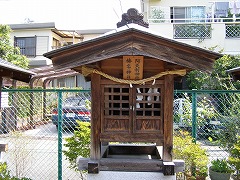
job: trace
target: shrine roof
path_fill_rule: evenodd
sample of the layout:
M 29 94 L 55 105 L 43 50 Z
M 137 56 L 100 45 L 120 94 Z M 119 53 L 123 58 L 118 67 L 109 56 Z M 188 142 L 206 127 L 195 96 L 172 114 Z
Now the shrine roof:
M 0 58 L 0 76 L 3 77 L 7 77 L 12 79 L 21 81 L 26 82 L 30 82 L 31 76 L 35 74 L 34 72 L 24 69 L 9 62 Z
M 192 69 L 207 71 L 211 71 L 214 61 L 223 56 L 221 54 L 187 44 L 163 37 L 158 33 L 137 24 L 128 24 L 121 27 L 115 29 L 97 37 L 86 41 L 64 47 L 44 54 L 44 56 L 51 59 L 53 63 L 54 68 L 62 70 L 63 69 L 73 68 L 93 63 L 109 58 L 126 55 L 141 55 L 150 57 L 158 59 L 167 62 L 175 64 Z

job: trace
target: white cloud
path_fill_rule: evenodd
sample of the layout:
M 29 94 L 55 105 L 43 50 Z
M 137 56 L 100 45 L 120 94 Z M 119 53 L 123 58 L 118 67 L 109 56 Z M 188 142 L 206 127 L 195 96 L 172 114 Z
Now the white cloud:
M 124 14 L 129 8 L 137 8 L 140 12 L 140 0 L 0 0 L 0 23 L 4 24 L 19 23 L 24 23 L 24 19 L 28 18 L 35 21 L 33 22 L 55 22 L 58 29 L 85 29 L 108 28 L 115 28 L 117 22 L 121 20 L 122 10 Z

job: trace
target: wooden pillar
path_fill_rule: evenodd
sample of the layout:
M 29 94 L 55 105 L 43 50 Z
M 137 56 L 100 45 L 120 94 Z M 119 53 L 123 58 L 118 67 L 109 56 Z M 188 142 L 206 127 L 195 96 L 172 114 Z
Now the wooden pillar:
M 12 123 L 13 121 L 14 125 L 12 125 L 12 129 L 15 130 L 17 130 L 17 115 L 18 103 L 18 99 L 17 94 L 18 93 L 14 92 L 12 94 L 12 110 L 13 112 L 11 116 L 12 120 Z M 15 90 L 17 87 L 17 80 L 13 80 L 12 82 L 12 86 Z
M 172 161 L 172 157 L 173 139 L 173 104 L 174 86 L 174 80 L 173 75 L 166 75 L 164 81 L 164 138 L 163 157 L 163 161 Z
M 47 117 L 47 112 L 46 111 L 47 107 L 46 103 L 47 105 L 47 98 L 46 100 L 47 94 L 45 90 L 43 93 L 43 119 L 46 120 L 48 119 L 46 119 Z M 47 89 L 47 85 L 49 82 L 49 81 L 47 78 L 45 81 L 44 79 L 43 85 L 43 89 L 46 90 Z
M 1 110 L 1 103 L 2 91 L 3 79 L 4 78 L 0 77 L 0 112 Z
M 92 94 L 91 101 L 92 99 L 91 108 L 91 146 L 90 157 L 90 161 L 88 164 L 88 172 L 91 173 L 98 173 L 99 171 L 98 162 L 99 164 L 100 156 L 100 147 L 101 149 L 100 143 L 100 139 L 101 123 L 100 119 L 101 115 L 101 100 L 100 102 L 101 92 L 100 79 L 101 79 L 100 75 L 94 74 L 92 74 L 91 77 L 91 96 Z

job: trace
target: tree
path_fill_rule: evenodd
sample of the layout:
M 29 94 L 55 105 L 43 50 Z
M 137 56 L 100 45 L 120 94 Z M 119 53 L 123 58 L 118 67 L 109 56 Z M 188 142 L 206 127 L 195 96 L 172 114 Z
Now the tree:
M 220 90 L 229 90 L 240 89 L 240 83 L 239 81 L 233 82 L 231 76 L 226 71 L 232 68 L 234 68 L 240 66 L 240 56 L 235 56 L 225 55 L 222 57 L 215 61 L 214 66 L 212 73 L 208 73 L 199 71 L 193 71 L 187 74 L 187 82 L 189 89 L 196 89 L 201 90 L 199 89 Z
M 1 25 L 0 23 L 0 58 L 1 58 L 10 62 L 20 67 L 27 69 L 28 67 L 29 61 L 26 56 L 23 55 L 22 56 L 18 47 L 14 47 L 11 43 L 10 38 L 11 28 L 7 25 Z

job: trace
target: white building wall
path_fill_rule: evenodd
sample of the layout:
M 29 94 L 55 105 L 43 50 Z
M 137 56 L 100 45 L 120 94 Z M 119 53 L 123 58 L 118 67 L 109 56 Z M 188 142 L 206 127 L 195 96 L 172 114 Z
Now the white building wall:
M 217 52 L 221 51 L 226 54 L 240 54 L 240 38 L 226 38 L 225 35 L 225 23 L 223 22 L 215 22 L 215 21 L 208 24 L 211 24 L 211 38 L 202 40 L 196 39 L 174 39 L 174 28 L 173 30 L 174 23 L 171 23 L 170 18 L 170 7 L 177 7 L 200 6 L 205 6 L 206 8 L 206 14 L 213 11 L 214 7 L 214 2 L 229 2 L 226 0 L 219 0 L 213 1 L 203 0 L 199 1 L 193 0 L 183 0 L 179 1 L 171 0 L 145 0 L 145 6 L 146 4 L 148 10 L 147 14 L 149 15 L 151 6 L 160 7 L 164 7 L 165 12 L 168 7 L 168 13 L 167 17 L 165 14 L 165 18 L 169 20 L 167 20 L 156 23 L 149 21 L 149 28 L 159 33 L 161 36 L 181 42 L 189 44 L 195 46 L 203 48 L 208 49 L 215 47 L 213 50 Z M 180 23 L 183 24 L 185 23 Z

